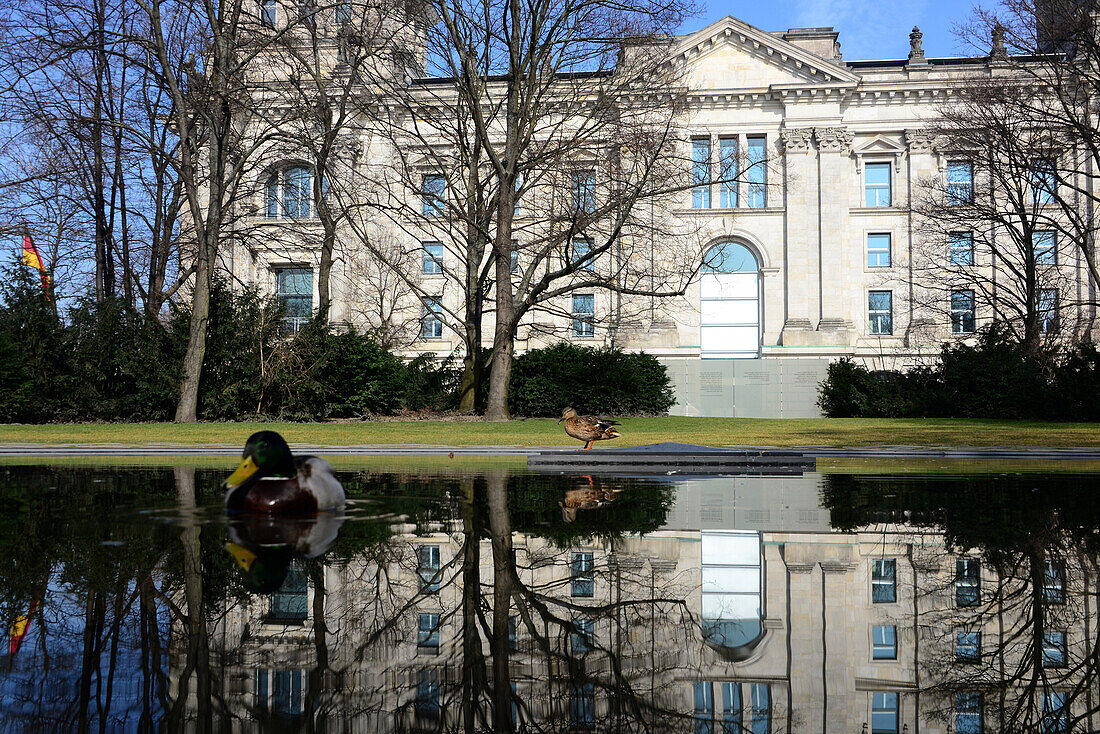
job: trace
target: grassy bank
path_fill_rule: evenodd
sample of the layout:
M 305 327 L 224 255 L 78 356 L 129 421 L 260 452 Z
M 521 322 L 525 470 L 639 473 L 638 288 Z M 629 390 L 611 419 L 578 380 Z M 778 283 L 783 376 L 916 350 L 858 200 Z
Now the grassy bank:
M 787 446 L 862 446 L 875 445 L 1100 447 L 1100 425 L 1091 423 L 1049 423 L 991 420 L 941 419 L 758 419 L 661 417 L 621 419 L 623 438 L 597 446 L 624 446 L 668 441 L 709 445 Z M 64 424 L 47 425 L 0 425 L 0 443 L 70 444 L 241 444 L 252 431 L 262 428 L 279 431 L 292 443 L 344 446 L 361 445 L 514 446 L 580 446 L 551 419 L 534 419 L 497 423 L 457 420 L 400 421 L 394 420 L 341 423 Z

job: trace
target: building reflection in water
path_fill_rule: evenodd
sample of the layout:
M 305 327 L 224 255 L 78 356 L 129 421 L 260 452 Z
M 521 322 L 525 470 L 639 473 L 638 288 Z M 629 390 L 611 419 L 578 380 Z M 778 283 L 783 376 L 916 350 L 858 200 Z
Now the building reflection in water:
M 1096 476 L 938 477 L 828 476 L 595 479 L 514 474 L 403 476 L 363 473 L 341 477 L 353 500 L 347 518 L 310 524 L 225 525 L 201 495 L 209 477 L 177 469 L 160 515 L 106 513 L 81 523 L 53 524 L 30 512 L 15 519 L 36 536 L 44 560 L 1 538 L 26 574 L 0 574 L 9 620 L 40 596 L 42 618 L 0 676 L 5 729 L 78 729 L 440 731 L 894 732 L 1065 731 L 1093 728 L 1096 715 L 1096 565 L 1100 512 L 1092 505 Z M 73 486 L 67 496 L 74 501 L 89 489 Z

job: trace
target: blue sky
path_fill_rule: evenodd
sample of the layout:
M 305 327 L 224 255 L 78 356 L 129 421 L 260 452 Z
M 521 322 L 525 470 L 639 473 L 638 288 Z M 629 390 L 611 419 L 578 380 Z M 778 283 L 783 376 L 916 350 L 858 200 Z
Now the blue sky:
M 909 48 L 909 33 L 916 24 L 924 34 L 923 45 L 926 56 L 955 56 L 972 54 L 960 46 L 953 30 L 954 25 L 965 21 L 971 13 L 973 0 L 818 0 L 766 0 L 754 2 L 728 2 L 699 0 L 703 12 L 688 21 L 682 28 L 682 32 L 691 32 L 729 14 L 769 32 L 798 27 L 831 26 L 840 32 L 841 51 L 845 60 L 886 59 L 906 58 Z

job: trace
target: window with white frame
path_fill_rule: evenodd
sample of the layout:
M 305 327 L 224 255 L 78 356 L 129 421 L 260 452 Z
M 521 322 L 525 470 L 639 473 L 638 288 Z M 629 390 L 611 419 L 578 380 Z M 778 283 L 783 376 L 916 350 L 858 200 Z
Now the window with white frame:
M 956 630 L 955 658 L 956 662 L 971 663 L 981 662 L 981 632 L 977 630 Z
M 444 248 L 442 244 L 438 242 L 427 242 L 422 245 L 423 250 L 422 255 L 422 274 L 441 274 L 443 271 L 443 260 Z
M 439 671 L 432 669 L 423 669 L 419 671 L 414 702 L 414 715 L 417 720 L 423 722 L 439 722 L 441 711 L 440 697 L 441 689 Z
M 594 728 L 596 724 L 595 703 L 595 684 L 590 682 L 584 683 L 577 682 L 573 684 L 570 690 L 569 705 L 570 723 L 571 731 L 579 729 L 586 730 Z
M 752 208 L 763 208 L 767 206 L 767 167 L 766 136 L 750 136 L 746 137 L 747 147 L 747 165 L 744 174 L 746 185 L 746 206 Z
M 439 174 L 423 175 L 421 192 L 422 204 L 422 212 L 425 217 L 438 217 L 444 214 L 446 195 L 446 181 L 444 176 Z
M 711 734 L 717 732 L 736 732 L 740 734 L 772 734 L 772 701 L 770 685 L 766 683 L 704 680 L 693 682 L 693 732 Z M 721 695 L 721 708 L 716 710 L 716 698 Z
M 274 268 L 276 286 L 275 291 L 275 299 L 283 308 L 283 327 L 285 331 L 295 332 L 301 329 L 312 318 L 313 271 L 308 267 L 295 266 Z
M 419 649 L 430 651 L 438 651 L 440 644 L 439 626 L 440 620 L 440 615 L 436 613 L 418 613 L 418 633 L 417 644 Z
M 312 174 L 309 168 L 302 166 L 292 166 L 272 172 L 266 180 L 264 190 L 264 217 L 268 219 L 289 218 L 308 218 L 313 216 L 312 195 Z
M 755 255 L 745 246 L 735 242 L 726 242 L 709 249 L 705 255 L 699 278 L 700 310 L 700 340 L 701 354 L 704 358 L 757 357 L 760 351 L 761 331 L 760 267 Z
M 352 2 L 345 0 L 336 3 L 335 12 L 335 17 L 337 24 L 343 25 L 351 22 L 352 18 Z
M 576 551 L 571 554 L 570 566 L 571 578 L 571 596 L 576 597 L 589 598 L 594 596 L 594 554 L 590 552 L 582 552 Z
M 1031 187 L 1033 202 L 1038 205 L 1053 203 L 1057 189 L 1055 163 L 1051 158 L 1036 158 L 1031 165 Z
M 865 207 L 889 207 L 891 203 L 891 164 L 887 162 L 877 162 L 864 164 L 865 188 Z
M 422 303 L 421 339 L 438 339 L 442 338 L 443 317 L 442 296 L 436 296 L 434 297 L 424 297 Z
M 867 236 L 867 267 L 889 267 L 891 264 L 891 234 L 887 233 L 869 233 Z
M 308 584 L 306 576 L 298 562 L 294 561 L 290 566 L 287 576 L 280 588 L 269 597 L 269 610 L 264 622 L 289 625 L 301 625 L 308 619 Z
M 896 559 L 873 559 L 871 563 L 872 585 L 872 603 L 889 603 L 896 602 Z
M 595 305 L 594 294 L 572 294 L 572 336 L 582 338 L 589 338 L 594 336 Z
M 1043 598 L 1047 604 L 1061 604 L 1065 602 L 1065 574 L 1063 565 L 1048 557 L 1044 563 Z
M 719 187 L 720 197 L 719 206 L 723 208 L 734 208 L 738 206 L 738 190 L 737 186 L 738 166 L 738 143 L 736 137 L 720 137 L 719 142 L 719 162 L 720 176 Z
M 439 581 L 440 567 L 440 547 L 436 545 L 419 545 L 417 549 L 417 573 L 420 581 L 419 590 L 424 593 L 437 593 L 440 587 Z
M 1067 703 L 1067 693 L 1058 691 L 1044 691 L 1043 698 L 1043 711 L 1040 730 L 1043 734 L 1059 734 L 1069 731 L 1069 715 Z
M 1067 660 L 1067 636 L 1065 631 L 1048 631 L 1043 634 L 1042 667 L 1046 668 L 1065 667 Z
M 980 562 L 976 559 L 965 558 L 956 560 L 955 593 L 956 606 L 962 607 L 975 606 L 980 603 Z
M 874 335 L 889 335 L 893 334 L 892 325 L 892 291 L 868 291 L 868 306 L 869 334 Z
M 1044 230 L 1042 231 L 1034 231 L 1032 234 L 1032 250 L 1035 264 L 1046 264 L 1053 265 L 1057 263 L 1056 237 L 1055 232 Z
M 974 332 L 976 327 L 975 297 L 972 289 L 952 291 L 950 295 L 950 309 L 952 334 L 969 334 Z
M 572 654 L 577 655 L 586 653 L 590 651 L 594 644 L 594 620 L 583 618 L 573 620 L 574 628 L 570 633 L 570 650 Z
M 571 204 L 574 212 L 592 213 L 596 210 L 595 187 L 595 172 L 590 170 L 574 172 L 571 176 Z
M 949 244 L 948 261 L 950 265 L 957 266 L 974 265 L 974 254 L 973 235 L 971 232 L 961 231 L 959 232 L 951 232 L 949 235 Z
M 982 713 L 982 694 L 978 692 L 957 693 L 955 700 L 955 734 L 981 734 L 983 730 Z
M 303 678 L 301 670 L 256 669 L 254 673 L 253 688 L 253 704 L 256 709 L 278 716 L 297 716 L 303 712 Z
M 1057 289 L 1053 288 L 1039 289 L 1037 296 L 1037 312 L 1040 332 L 1046 334 L 1055 333 L 1058 328 L 1059 294 Z
M 876 660 L 895 660 L 897 656 L 896 626 L 872 626 L 872 658 Z
M 585 237 L 577 237 L 572 240 L 571 247 L 572 251 L 571 256 L 571 262 L 579 271 L 594 272 L 594 259 L 588 257 L 592 250 L 593 246 L 592 241 Z
M 709 138 L 692 139 L 692 207 L 698 209 L 710 208 L 711 203 L 710 170 L 711 143 Z
M 891 692 L 873 692 L 872 696 L 871 719 L 871 734 L 898 734 L 899 710 L 899 697 L 897 693 Z
M 973 203 L 973 167 L 971 161 L 957 160 L 948 162 L 946 172 L 947 194 L 947 202 L 951 205 L 961 205 Z

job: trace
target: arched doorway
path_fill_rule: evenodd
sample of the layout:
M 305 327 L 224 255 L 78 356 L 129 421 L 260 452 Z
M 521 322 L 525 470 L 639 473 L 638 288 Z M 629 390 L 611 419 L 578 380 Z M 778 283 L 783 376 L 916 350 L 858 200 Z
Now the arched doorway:
M 760 355 L 760 267 L 755 255 L 746 247 L 735 242 L 727 242 L 711 248 L 705 256 L 700 278 L 700 292 L 701 356 L 705 358 L 730 357 L 754 358 Z

